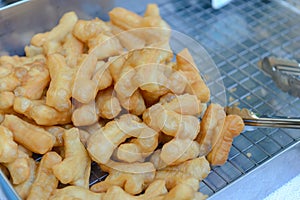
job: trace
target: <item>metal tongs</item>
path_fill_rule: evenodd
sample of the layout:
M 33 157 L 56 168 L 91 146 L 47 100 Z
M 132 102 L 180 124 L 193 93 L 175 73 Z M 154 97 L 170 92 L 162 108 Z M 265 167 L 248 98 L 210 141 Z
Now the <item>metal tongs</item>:
M 245 124 L 245 125 L 252 126 L 270 127 L 275 128 L 285 128 L 300 129 L 300 118 L 296 118 L 277 116 L 271 116 L 273 117 L 267 116 L 259 116 L 246 108 L 240 109 L 237 107 L 226 107 L 225 110 L 227 114 L 232 114 L 239 115 L 243 120 Z
M 287 92 L 292 95 L 295 96 L 300 97 L 300 65 L 297 61 L 284 59 L 281 59 L 273 57 L 266 57 L 259 61 L 258 64 L 259 68 L 263 70 L 267 75 L 271 76 L 274 81 L 279 88 L 285 92 Z
M 263 70 L 267 75 L 271 76 L 274 81 L 280 89 L 292 95 L 300 97 L 300 64 L 295 61 L 291 60 L 281 59 L 273 57 L 266 57 L 258 63 L 259 68 Z M 240 116 L 243 118 L 245 125 L 252 126 L 270 127 L 279 128 L 289 128 L 300 129 L 300 118 L 296 118 L 279 116 L 265 116 L 256 114 L 251 111 L 247 109 L 240 109 L 236 107 L 226 107 L 225 109 L 227 114 L 235 114 Z

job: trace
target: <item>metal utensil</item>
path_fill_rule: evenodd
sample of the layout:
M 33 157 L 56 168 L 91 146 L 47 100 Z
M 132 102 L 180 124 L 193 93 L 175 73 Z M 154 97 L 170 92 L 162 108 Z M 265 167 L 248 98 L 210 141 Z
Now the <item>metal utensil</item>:
M 276 57 L 266 57 L 259 61 L 258 64 L 259 68 L 263 70 L 267 75 L 271 76 L 274 81 L 279 88 L 288 93 L 294 96 L 300 97 L 300 65 L 298 62 L 291 60 L 275 58 Z
M 300 118 L 296 118 L 279 116 L 275 116 L 269 117 L 271 116 L 260 115 L 260 116 L 245 108 L 241 109 L 237 107 L 226 107 L 225 110 L 227 114 L 232 114 L 239 115 L 243 120 L 245 124 L 245 125 L 252 126 L 268 127 L 275 128 L 285 128 L 300 129 Z
M 13 188 L 12 186 L 5 176 L 2 172 L 0 169 L 0 191 L 1 189 L 7 199 L 12 200 L 19 200 L 21 199 Z M 0 195 L 0 199 L 4 198 L 5 197 L 1 197 L 1 193 Z

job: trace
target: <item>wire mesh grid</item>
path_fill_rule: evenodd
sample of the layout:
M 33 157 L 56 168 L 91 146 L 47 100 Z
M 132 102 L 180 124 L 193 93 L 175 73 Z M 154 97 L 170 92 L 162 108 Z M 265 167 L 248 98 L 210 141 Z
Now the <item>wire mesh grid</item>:
M 160 6 L 162 15 L 172 28 L 183 32 L 199 41 L 207 50 L 220 70 L 226 90 L 228 103 L 230 105 L 237 104 L 241 107 L 248 108 L 257 113 L 275 115 L 298 116 L 300 109 L 300 98 L 293 97 L 279 90 L 269 77 L 265 76 L 257 67 L 256 63 L 265 56 L 275 56 L 300 60 L 300 19 L 298 14 L 283 6 L 279 2 L 255 0 L 253 1 L 237 0 L 220 10 L 213 10 L 210 6 L 208 1 L 196 1 L 171 1 Z M 234 140 L 228 161 L 222 166 L 213 168 L 211 173 L 200 185 L 200 191 L 206 194 L 211 195 L 242 176 L 300 139 L 296 130 L 282 129 L 264 129 L 260 128 L 250 132 L 244 132 Z
M 212 57 L 221 72 L 227 95 L 229 105 L 237 104 L 241 107 L 248 108 L 258 113 L 297 116 L 300 111 L 300 100 L 280 91 L 274 84 L 271 79 L 258 70 L 256 65 L 257 61 L 265 56 L 272 55 L 300 60 L 300 16 L 277 2 L 254 0 L 255 1 L 237 0 L 220 10 L 213 10 L 208 1 L 192 0 L 175 1 L 171 0 L 160 4 L 161 16 L 169 23 L 173 29 L 180 31 L 194 38 L 202 44 Z M 228 160 L 223 166 L 213 167 L 212 171 L 206 179 L 200 183 L 200 192 L 210 195 L 218 191 L 286 148 L 299 140 L 299 134 L 294 129 L 258 129 L 251 132 L 244 132 L 234 140 Z M 92 170 L 92 174 L 90 179 L 92 184 L 105 178 L 106 174 L 98 170 Z M 98 168 L 97 164 L 93 164 L 92 169 Z M 209 74 L 209 70 L 204 73 Z
M 226 89 L 228 105 L 237 104 L 241 107 L 247 108 L 261 114 L 298 116 L 300 112 L 300 99 L 289 95 L 279 90 L 269 77 L 265 76 L 257 67 L 256 63 L 265 56 L 273 55 L 280 57 L 300 60 L 300 16 L 277 2 L 256 0 L 251 1 L 243 0 L 237 0 L 220 10 L 212 10 L 209 1 L 193 0 L 167 0 L 160 4 L 161 15 L 171 26 L 175 30 L 180 31 L 194 38 L 202 44 L 211 56 L 221 72 L 221 77 Z M 299 133 L 292 129 L 273 129 L 259 128 L 250 132 L 244 132 L 234 140 L 228 160 L 223 166 L 213 167 L 212 171 L 206 179 L 201 182 L 200 191 L 209 195 L 213 194 L 239 178 L 299 140 Z M 98 169 L 98 165 L 93 162 L 90 180 L 91 184 L 104 179 L 106 175 Z M 204 73 L 210 74 L 209 69 Z
M 159 3 L 162 17 L 170 24 L 173 29 L 184 33 L 194 38 L 202 44 L 211 56 L 221 72 L 221 77 L 226 89 L 228 105 L 237 104 L 241 107 L 248 108 L 260 114 L 297 116 L 300 111 L 300 99 L 289 95 L 279 90 L 274 84 L 270 78 L 266 76 L 257 68 L 256 63 L 265 56 L 273 55 L 281 57 L 300 60 L 300 16 L 277 2 L 256 0 L 251 1 L 243 0 L 237 0 L 220 10 L 212 10 L 209 1 L 191 0 L 171 0 Z M 201 182 L 200 191 L 206 194 L 211 195 L 236 180 L 289 146 L 299 140 L 299 133 L 292 129 L 267 129 L 259 128 L 250 132 L 244 132 L 234 140 L 228 160 L 223 166 L 213 167 L 212 171 L 206 179 Z M 98 165 L 93 162 L 90 180 L 91 184 L 104 179 L 106 175 L 98 169 Z M 210 74 L 209 68 L 205 73 Z
M 271 79 L 258 70 L 256 65 L 257 61 L 265 56 L 272 55 L 287 58 L 300 59 L 300 19 L 298 15 L 277 2 L 254 0 L 255 1 L 237 0 L 220 10 L 213 10 L 208 2 L 198 0 L 186 1 L 172 0 L 160 4 L 161 14 L 173 29 L 180 31 L 196 39 L 204 46 L 220 69 L 226 90 L 229 105 L 237 104 L 241 107 L 248 108 L 258 113 L 297 116 L 300 110 L 300 100 L 280 91 L 274 84 Z M 290 129 L 257 129 L 251 132 L 244 132 L 234 140 L 229 156 L 228 162 L 219 167 L 213 167 L 212 171 L 206 179 L 200 183 L 200 192 L 210 195 L 218 191 L 286 148 L 300 139 L 297 131 Z M 100 174 L 92 173 L 91 183 L 101 180 L 106 176 L 99 170 L 91 170 Z M 209 70 L 204 73 L 209 75 Z M 92 167 L 97 168 L 97 164 Z

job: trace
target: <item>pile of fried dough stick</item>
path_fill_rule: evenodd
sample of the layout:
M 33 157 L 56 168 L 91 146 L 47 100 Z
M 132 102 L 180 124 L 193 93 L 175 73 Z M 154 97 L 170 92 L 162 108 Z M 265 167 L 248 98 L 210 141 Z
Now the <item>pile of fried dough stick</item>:
M 170 29 L 167 23 L 161 19 L 158 7 L 154 4 L 149 4 L 143 17 L 122 8 L 115 8 L 109 13 L 111 22 L 105 22 L 97 18 L 92 20 L 79 20 L 74 12 L 69 12 L 63 15 L 57 26 L 48 32 L 35 34 L 29 45 L 25 47 L 25 56 L 0 56 L 0 166 L 11 182 L 14 188 L 22 199 L 155 199 L 204 199 L 208 197 L 199 192 L 199 182 L 209 174 L 211 165 L 220 165 L 226 162 L 233 138 L 242 131 L 244 124 L 240 117 L 233 115 L 226 116 L 223 108 L 217 104 L 207 104 L 210 98 L 210 91 L 202 79 L 190 53 L 186 48 L 176 55 L 176 62 L 172 61 L 173 55 L 169 45 Z M 90 187 L 89 182 L 92 161 L 98 164 L 103 171 L 109 175 L 103 181 L 96 183 Z M 39 163 L 31 157 L 37 154 L 42 156 Z

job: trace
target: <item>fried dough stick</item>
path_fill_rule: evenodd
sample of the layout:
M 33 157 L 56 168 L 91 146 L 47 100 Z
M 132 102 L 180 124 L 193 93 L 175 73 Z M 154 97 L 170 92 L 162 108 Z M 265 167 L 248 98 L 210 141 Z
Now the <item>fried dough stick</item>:
M 54 174 L 53 175 L 52 167 L 57 164 L 61 162 L 61 158 L 57 153 L 53 152 L 47 152 L 43 157 L 38 167 L 35 181 L 33 183 L 27 198 L 29 200 L 44 199 L 48 199 L 57 187 L 58 185 L 58 181 Z
M 244 124 L 243 121 L 240 116 L 234 115 L 227 115 L 225 119 L 224 125 L 223 125 L 221 134 L 219 139 L 207 156 L 208 161 L 213 165 L 222 165 L 226 162 L 233 140 L 233 138 L 237 136 L 241 133 L 244 128 Z
M 16 116 L 12 115 L 5 115 L 5 119 L 2 123 L 2 125 L 6 127 L 12 132 L 14 136 L 14 140 L 20 144 L 21 144 L 26 148 L 34 153 L 43 154 L 51 150 L 54 144 L 55 138 L 49 133 L 43 129 L 37 126 L 31 124 L 23 120 Z
M 155 169 L 152 163 L 148 162 L 142 163 L 119 163 L 111 160 L 105 165 L 100 165 L 101 169 L 109 173 L 105 180 L 95 184 L 91 188 L 92 191 L 99 192 L 106 192 L 110 187 L 114 185 L 122 187 L 127 192 L 131 194 L 138 194 L 142 192 L 154 179 L 155 175 Z
M 35 161 L 31 158 L 29 158 L 30 175 L 29 176 L 23 183 L 16 185 L 14 185 L 14 188 L 18 194 L 22 199 L 26 199 L 27 198 L 31 187 L 36 177 L 36 166 L 37 168 Z
M 200 132 L 197 137 L 196 139 L 197 141 L 200 145 L 200 155 L 206 155 L 213 149 L 217 142 L 220 138 L 222 133 L 222 129 L 224 125 L 226 114 L 223 108 L 223 107 L 218 104 L 210 104 L 205 112 L 200 124 Z
M 1 125 L 0 126 L 0 163 L 8 163 L 13 161 L 17 158 L 18 154 L 18 145 L 14 142 L 13 137 L 13 133 L 7 128 Z
M 48 56 L 47 63 L 49 69 L 51 80 L 46 96 L 46 104 L 53 107 L 59 111 L 67 111 L 71 109 L 71 101 L 70 99 L 72 95 L 72 88 L 75 74 L 75 70 L 67 66 L 66 60 L 65 59 L 61 54 L 55 53 L 56 54 L 51 54 Z
M 139 148 L 139 155 L 146 156 L 150 149 L 150 151 L 155 149 L 158 143 L 157 140 L 157 132 L 150 128 L 142 122 L 136 115 L 126 114 L 121 116 L 118 120 L 110 121 L 102 128 L 91 136 L 88 141 L 88 145 L 87 149 L 92 159 L 98 163 L 106 164 L 112 156 L 115 149 L 128 138 L 138 138 L 135 142 L 131 141 L 134 146 Z M 124 160 L 128 161 L 136 158 L 127 158 L 123 153 L 124 157 L 120 155 Z M 147 140 L 142 141 L 145 137 Z M 146 155 L 143 155 L 144 152 Z M 143 136 L 140 138 L 138 137 Z
M 47 105 L 45 100 L 33 100 L 23 97 L 16 97 L 14 103 L 13 107 L 16 112 L 19 113 L 23 114 L 30 119 L 33 119 L 37 124 L 42 125 L 48 126 L 60 124 L 67 124 L 71 122 L 71 116 L 72 112 L 71 109 L 67 111 L 63 111 L 61 112 L 52 107 Z
M 79 130 L 76 128 L 72 128 L 65 131 L 63 135 L 64 144 L 65 148 L 65 159 L 61 162 L 53 166 L 53 172 L 56 177 L 64 184 L 68 183 L 74 185 L 83 187 L 88 188 L 89 184 L 89 178 L 91 167 L 91 161 L 86 150 L 84 146 L 80 141 Z
M 209 89 L 201 77 L 194 61 L 191 55 L 188 50 L 189 49 L 185 49 L 183 50 L 177 54 L 176 59 L 177 65 L 177 69 L 182 71 L 188 81 L 188 84 L 186 88 L 185 92 L 196 95 L 200 101 L 204 103 L 209 101 L 210 97 L 210 91 Z
M 17 156 L 18 154 L 18 156 L 14 161 L 4 164 L 7 168 L 9 170 L 13 185 L 14 184 L 20 184 L 27 180 L 30 175 L 30 158 L 27 152 L 25 152 L 26 150 L 20 146 L 18 146 Z
M 104 195 L 103 193 L 96 193 L 89 190 L 89 189 L 77 186 L 67 186 L 67 187 L 60 189 L 56 189 L 53 194 L 50 198 L 50 200 L 65 200 L 69 199 L 84 200 L 102 200 Z

